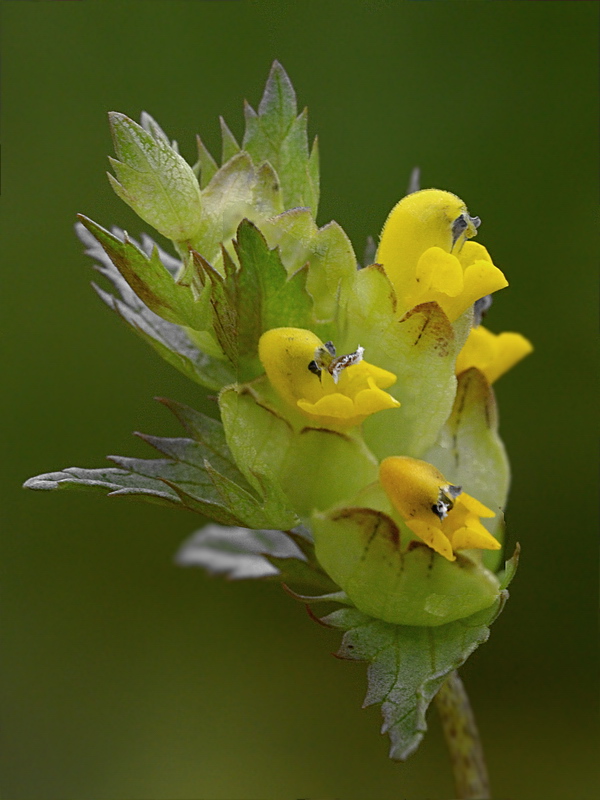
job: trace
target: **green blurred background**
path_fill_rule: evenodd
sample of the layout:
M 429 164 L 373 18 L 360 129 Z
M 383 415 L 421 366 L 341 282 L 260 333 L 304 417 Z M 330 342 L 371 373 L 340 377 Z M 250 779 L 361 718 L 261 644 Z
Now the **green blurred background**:
M 3 18 L 3 373 L 3 684 L 2 790 L 6 799 L 310 798 L 445 800 L 454 794 L 438 721 L 430 714 L 430 734 L 408 764 L 389 763 L 377 709 L 359 710 L 366 684 L 364 667 L 331 658 L 339 636 L 312 624 L 302 608 L 273 585 L 231 584 L 173 566 L 173 552 L 202 519 L 156 507 L 82 494 L 32 494 L 18 488 L 31 475 L 72 465 L 101 466 L 106 453 L 151 456 L 131 430 L 177 436 L 177 425 L 151 398 L 159 394 L 201 407 L 201 391 L 161 361 L 101 304 L 89 286 L 91 272 L 71 229 L 77 211 L 138 234 L 145 226 L 113 194 L 104 175 L 111 146 L 105 112 L 152 113 L 192 161 L 196 131 L 218 153 L 218 114 L 223 114 L 236 134 L 242 133 L 242 99 L 257 104 L 272 60 L 281 59 L 310 113 L 310 131 L 319 133 L 322 162 L 321 225 L 333 218 L 343 225 L 361 254 L 367 234 L 377 235 L 388 211 L 404 192 L 412 165 L 422 167 L 423 184 L 453 190 L 484 220 L 479 235 L 512 284 L 497 297 L 487 324 L 493 331 L 519 330 L 532 339 L 537 351 L 497 385 L 503 435 L 512 461 L 514 481 L 507 517 L 510 541 L 523 544 L 522 564 L 508 606 L 486 643 L 463 670 L 481 727 L 497 800 L 596 798 L 596 604 L 594 372 L 595 358 L 596 50 L 597 4 L 585 2 L 189 2 L 3 2 Z

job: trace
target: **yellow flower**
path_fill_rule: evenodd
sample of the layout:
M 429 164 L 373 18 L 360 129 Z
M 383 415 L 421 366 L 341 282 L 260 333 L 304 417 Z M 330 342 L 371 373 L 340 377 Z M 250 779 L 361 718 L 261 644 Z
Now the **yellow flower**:
M 371 414 L 384 409 L 399 407 L 400 403 L 388 393 L 382 390 L 392 385 L 397 380 L 394 374 L 362 360 L 362 348 L 346 356 L 336 357 L 332 343 L 324 344 L 312 331 L 296 328 L 276 328 L 263 333 L 259 343 L 259 355 L 270 382 L 282 399 L 308 417 L 327 427 L 350 427 L 358 424 Z
M 409 194 L 396 205 L 389 215 L 383 228 L 376 259 L 384 268 L 396 291 L 399 309 L 401 314 L 422 303 L 436 301 L 452 323 L 478 299 L 508 285 L 503 273 L 494 265 L 487 251 L 483 246 L 467 240 L 475 236 L 480 219 L 470 216 L 462 200 L 447 191 L 429 189 Z
M 477 367 L 491 384 L 533 350 L 531 343 L 521 334 L 510 332 L 505 332 L 497 335 L 480 326 L 472 329 L 464 346 L 458 356 L 456 364 L 456 375 L 472 367 Z
M 495 513 L 471 496 L 463 492 L 460 487 L 452 486 L 436 468 L 426 462 L 407 457 L 394 457 L 385 458 L 380 465 L 380 482 L 394 506 L 403 519 L 407 527 L 435 551 L 451 561 L 455 560 L 454 551 L 464 548 L 472 548 L 497 550 L 502 546 L 481 524 L 480 517 L 494 517 Z

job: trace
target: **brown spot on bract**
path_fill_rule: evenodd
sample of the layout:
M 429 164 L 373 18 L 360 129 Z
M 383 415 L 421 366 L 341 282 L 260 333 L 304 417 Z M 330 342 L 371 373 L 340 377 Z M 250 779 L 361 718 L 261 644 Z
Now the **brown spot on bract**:
M 427 545 L 423 542 L 415 540 L 411 540 L 408 545 L 406 552 L 410 552 L 419 548 L 429 549 Z
M 348 441 L 351 438 L 342 432 L 329 429 L 325 428 L 317 428 L 308 426 L 301 429 L 300 435 L 313 433 L 317 433 L 336 436 Z

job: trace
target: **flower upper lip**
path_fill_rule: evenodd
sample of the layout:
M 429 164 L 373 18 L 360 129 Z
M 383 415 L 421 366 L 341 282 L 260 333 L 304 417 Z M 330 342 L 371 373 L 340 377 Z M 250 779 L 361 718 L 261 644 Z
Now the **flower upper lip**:
M 469 214 L 462 200 L 449 192 L 430 189 L 410 194 L 401 200 L 389 215 L 383 229 L 376 257 L 378 263 L 382 264 L 395 290 L 399 315 L 424 302 L 437 302 L 452 323 L 480 298 L 508 285 L 503 273 L 494 265 L 486 249 L 472 241 L 480 224 L 480 219 Z

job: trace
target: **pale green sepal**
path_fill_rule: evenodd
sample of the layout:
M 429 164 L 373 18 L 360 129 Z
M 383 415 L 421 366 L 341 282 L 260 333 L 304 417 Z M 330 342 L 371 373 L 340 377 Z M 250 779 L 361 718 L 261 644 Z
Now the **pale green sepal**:
M 505 589 L 510 585 L 516 573 L 518 567 L 520 555 L 520 544 L 516 543 L 514 552 L 512 557 L 505 562 L 504 569 L 500 571 L 497 575 L 500 582 L 500 588 Z
M 397 382 L 387 390 L 403 405 L 399 411 L 384 411 L 367 418 L 363 427 L 366 441 L 380 459 L 399 454 L 422 458 L 425 450 L 434 443 L 441 428 L 451 412 L 456 390 L 455 363 L 458 347 L 454 329 L 437 303 L 428 303 L 415 307 L 399 321 L 394 313 L 394 294 L 388 279 L 376 264 L 359 271 L 347 307 L 348 343 L 361 344 L 365 349 L 365 359 L 397 375 Z
M 224 388 L 219 397 L 219 405 L 224 428 L 229 447 L 239 467 L 249 482 L 253 482 L 256 471 L 270 468 L 275 475 L 281 476 L 282 466 L 288 449 L 293 439 L 293 431 L 288 422 L 273 410 L 261 404 L 250 387 L 241 387 L 233 386 Z
M 266 219 L 284 212 L 284 205 L 279 178 L 276 172 L 269 162 L 265 162 L 258 168 L 257 175 L 257 181 L 254 193 L 254 205 L 257 213 Z
M 206 298 L 196 301 L 190 287 L 179 285 L 161 261 L 156 246 L 149 257 L 143 252 L 124 234 L 125 240 L 123 241 L 83 215 L 78 215 L 78 219 L 100 244 L 117 269 L 143 303 L 156 314 L 169 322 L 201 330 L 206 324 Z
M 270 162 L 280 177 L 284 208 L 288 209 L 301 206 L 308 206 L 316 217 L 319 191 L 318 156 L 315 150 L 309 157 L 307 130 L 307 110 L 298 115 L 296 97 L 293 87 L 283 67 L 274 61 L 257 114 L 247 102 L 244 108 L 246 126 L 243 141 L 243 147 L 257 163 L 264 161 Z
M 155 139 L 158 140 L 162 140 L 165 144 L 173 149 L 177 153 L 179 153 L 178 144 L 176 140 L 170 140 L 165 132 L 154 118 L 147 111 L 142 111 L 140 115 L 140 121 L 141 127 Z
M 506 504 L 510 478 L 509 464 L 503 444 L 499 436 L 496 404 L 493 391 L 482 373 L 475 367 L 459 375 L 456 395 L 451 414 L 439 434 L 436 444 L 425 453 L 423 459 L 438 468 L 450 483 L 458 486 L 496 513 L 496 517 L 480 520 L 488 530 L 499 538 L 501 533 L 502 512 Z M 487 551 L 485 555 L 487 567 L 496 571 L 501 563 L 501 551 Z
M 345 631 L 337 656 L 344 659 L 368 662 L 368 688 L 363 707 L 381 703 L 383 719 L 382 733 L 387 733 L 391 741 L 390 755 L 392 759 L 404 761 L 417 749 L 427 729 L 426 714 L 428 706 L 450 673 L 462 665 L 478 646 L 488 639 L 490 627 L 501 611 L 509 595 L 503 590 L 492 605 L 466 618 L 436 628 L 394 625 L 375 619 L 355 609 L 340 609 L 320 619 L 321 624 Z
M 217 269 L 221 271 L 220 245 L 230 243 L 241 220 L 251 212 L 256 176 L 256 171 L 249 155 L 241 152 L 230 159 L 216 172 L 202 193 L 202 213 L 200 224 L 192 241 L 192 247 Z
M 288 272 L 294 272 L 308 262 L 307 290 L 311 296 L 314 304 L 313 315 L 316 323 L 327 323 L 340 318 L 340 297 L 350 291 L 355 281 L 357 270 L 357 261 L 350 241 L 341 227 L 333 221 L 321 228 L 317 227 L 309 209 L 305 208 L 298 208 L 286 212 L 266 222 L 262 228 L 270 245 L 279 247 L 282 261 Z
M 218 271 L 223 273 L 221 245 L 225 246 L 231 256 L 236 258 L 231 243 L 241 221 L 246 218 L 261 227 L 264 220 L 278 214 L 283 208 L 278 177 L 270 164 L 264 163 L 257 168 L 248 154 L 241 151 L 215 173 L 202 193 L 202 216 L 198 230 L 191 244 Z
M 320 322 L 327 322 L 336 318 L 339 313 L 340 298 L 349 292 L 354 282 L 357 270 L 357 262 L 351 242 L 339 224 L 333 221 L 318 230 L 312 242 L 307 283 L 307 289 L 313 298 L 315 319 Z
M 196 139 L 198 155 L 198 159 L 192 168 L 199 180 L 201 190 L 204 190 L 218 169 L 217 163 L 204 144 L 200 136 L 198 134 Z
M 200 187 L 192 169 L 170 144 L 162 130 L 154 136 L 123 114 L 111 112 L 109 118 L 116 153 L 119 160 L 109 159 L 117 177 L 108 176 L 114 190 L 139 216 L 166 237 L 178 242 L 187 241 L 193 237 L 200 222 L 201 206 Z
M 259 396 L 249 387 L 229 387 L 222 392 L 219 399 L 221 413 L 229 446 L 240 468 L 250 482 L 255 470 L 270 468 L 284 491 L 296 513 L 306 519 L 314 509 L 325 509 L 350 497 L 377 477 L 377 463 L 361 439 L 330 430 L 305 427 L 297 431 L 271 407 L 260 400 Z
M 219 117 L 222 140 L 222 165 L 229 161 L 232 157 L 239 153 L 241 149 L 230 129 L 222 116 Z
M 215 334 L 224 352 L 239 371 L 239 380 L 247 380 L 256 377 L 264 371 L 258 359 L 258 343 L 262 333 L 273 328 L 289 325 L 305 327 L 311 319 L 312 302 L 305 288 L 306 270 L 302 270 L 289 277 L 281 262 L 278 252 L 270 249 L 260 231 L 249 220 L 243 220 L 240 224 L 233 244 L 239 265 L 238 269 L 226 250 L 222 254 L 222 261 L 225 277 L 197 253 L 193 253 L 195 262 L 212 284 L 211 299 Z
M 325 570 L 346 593 L 361 612 L 394 624 L 436 627 L 468 616 L 491 605 L 498 597 L 499 582 L 493 574 L 465 554 L 458 553 L 456 561 L 448 561 L 421 542 L 410 541 L 406 531 L 402 531 L 390 516 L 374 509 L 350 507 L 337 509 L 326 514 L 314 513 L 312 519 L 317 558 Z

